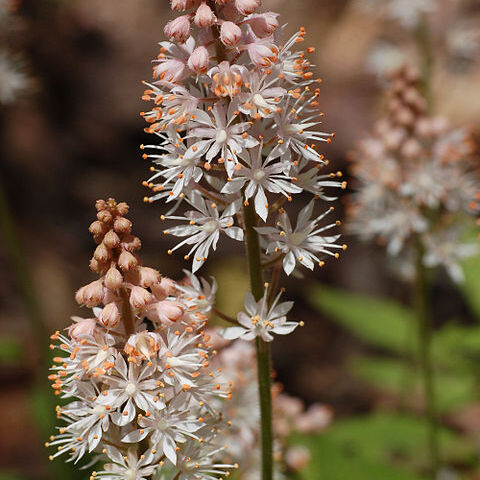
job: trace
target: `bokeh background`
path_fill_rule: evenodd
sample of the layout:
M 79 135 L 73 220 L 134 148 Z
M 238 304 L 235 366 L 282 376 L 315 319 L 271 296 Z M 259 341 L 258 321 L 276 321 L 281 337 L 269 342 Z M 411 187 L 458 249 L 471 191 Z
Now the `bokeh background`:
M 0 0 L 0 7 L 14 12 L 0 23 L 0 149 L 0 480 L 70 478 L 68 471 L 49 464 L 43 444 L 52 428 L 49 415 L 54 400 L 44 375 L 49 332 L 66 327 L 70 316 L 82 314 L 73 297 L 77 288 L 94 278 L 87 265 L 94 245 L 87 229 L 95 214 L 94 200 L 111 196 L 129 203 L 135 231 L 142 239 L 144 264 L 158 267 L 163 274 L 179 279 L 187 265 L 180 255 L 165 254 L 172 244 L 162 233 L 162 204 L 145 205 L 142 183 L 148 176 L 148 163 L 140 157 L 139 145 L 145 141 L 141 81 L 151 79 L 151 59 L 157 55 L 157 42 L 163 40 L 163 26 L 171 16 L 167 0 Z M 329 261 L 324 269 L 306 275 L 305 280 L 282 281 L 290 297 L 296 301 L 294 316 L 307 324 L 293 335 L 273 343 L 277 377 L 287 392 L 309 403 L 321 402 L 334 411 L 333 424 L 318 438 L 311 440 L 317 458 L 330 465 L 309 475 L 309 479 L 421 480 L 425 433 L 421 422 L 422 401 L 412 371 L 402 360 L 406 349 L 412 348 L 412 327 L 408 325 L 410 288 L 393 275 L 379 246 L 362 244 L 344 232 L 349 248 L 337 261 Z M 417 56 L 415 33 L 364 8 L 369 0 L 264 0 L 264 8 L 280 11 L 290 33 L 304 24 L 309 44 L 316 46 L 315 61 L 324 81 L 320 98 L 327 130 L 336 132 L 336 140 L 324 150 L 334 168 L 347 172 L 347 153 L 370 129 L 381 105 L 382 71 L 407 58 L 415 64 Z M 480 417 L 480 286 L 478 258 L 467 264 L 467 285 L 458 288 L 440 271 L 433 280 L 434 324 L 440 336 L 438 349 L 439 369 L 448 371 L 437 387 L 447 396 L 440 414 L 445 431 L 443 479 L 479 479 Z M 433 0 L 442 5 L 431 19 L 431 35 L 435 62 L 432 86 L 436 113 L 447 116 L 453 124 L 480 129 L 480 1 Z M 237 292 L 246 290 L 246 268 L 240 246 L 225 242 L 200 274 L 216 276 L 220 286 L 219 301 L 226 312 L 234 313 L 242 304 Z M 2 89 L 2 82 L 11 81 L 4 57 L 9 56 L 18 70 L 11 96 Z M 368 300 L 366 295 L 389 299 L 388 303 Z M 348 197 L 347 190 L 338 209 L 339 216 Z M 345 297 L 338 289 L 346 290 L 355 297 Z M 453 358 L 453 363 L 444 366 L 441 361 Z M 412 0 L 403 0 L 407 10 Z

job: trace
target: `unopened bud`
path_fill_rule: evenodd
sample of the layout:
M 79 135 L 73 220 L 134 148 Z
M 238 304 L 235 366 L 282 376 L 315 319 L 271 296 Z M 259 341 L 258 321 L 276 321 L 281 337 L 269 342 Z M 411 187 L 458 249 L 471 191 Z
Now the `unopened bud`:
M 141 240 L 137 237 L 129 235 L 129 236 L 124 237 L 122 242 L 121 245 L 122 248 L 128 251 L 133 252 L 140 249 L 141 247 Z
M 261 0 L 235 0 L 235 8 L 243 15 L 248 15 L 254 12 L 257 8 L 261 6 Z
M 153 293 L 158 300 L 163 300 L 169 296 L 173 295 L 176 289 L 176 285 L 174 281 L 168 278 L 163 277 L 160 282 L 155 284 L 150 287 Z
M 152 305 L 149 309 L 147 313 L 147 317 L 152 321 L 158 323 L 168 323 L 175 322 L 183 316 L 184 312 L 184 306 L 180 303 L 175 301 L 167 300 L 163 300 Z
M 148 267 L 140 267 L 138 272 L 139 276 L 139 282 L 141 286 L 146 288 L 150 287 L 155 284 L 160 283 L 161 279 L 160 273 L 156 270 L 152 268 Z
M 135 286 L 131 289 L 129 301 L 131 306 L 135 309 L 144 309 L 147 305 L 152 303 L 155 301 L 155 297 L 152 294 L 142 287 Z
M 123 234 L 130 233 L 132 224 L 131 224 L 130 220 L 127 219 L 123 217 L 117 217 L 115 220 L 114 224 L 114 228 L 115 232 L 119 234 Z
M 112 221 L 113 217 L 110 211 L 106 210 L 102 210 L 98 212 L 97 215 L 98 220 L 104 223 L 109 223 Z
M 118 269 L 114 267 L 111 267 L 107 272 L 104 278 L 104 283 L 105 287 L 111 290 L 115 290 L 121 287 L 123 282 L 123 279 L 122 275 Z
M 229 21 L 224 21 L 221 26 L 220 36 L 221 40 L 224 45 L 232 47 L 236 47 L 240 43 L 242 36 L 242 31 L 240 27 L 234 23 Z
M 164 28 L 164 33 L 169 39 L 173 39 L 181 43 L 185 42 L 189 38 L 190 34 L 190 21 L 188 15 L 184 15 L 179 17 L 178 17 L 168 23 Z
M 197 73 L 207 73 L 210 62 L 210 57 L 207 49 L 203 46 L 199 46 L 193 51 L 189 58 L 188 63 L 189 68 Z
M 138 262 L 137 258 L 131 253 L 125 250 L 120 254 L 118 261 L 118 265 L 123 271 L 127 271 L 137 266 Z
M 98 318 L 102 325 L 108 329 L 114 328 L 120 321 L 121 317 L 119 309 L 115 302 L 111 302 L 106 305 L 102 310 Z
M 209 27 L 215 24 L 216 20 L 216 17 L 210 7 L 203 1 L 197 9 L 194 19 L 195 24 L 200 27 Z
M 104 263 L 108 260 L 110 256 L 110 251 L 103 242 L 99 244 L 95 250 L 93 257 L 99 262 Z
M 102 302 L 104 294 L 103 286 L 101 280 L 97 280 L 79 289 L 76 293 L 75 298 L 78 303 L 86 306 L 90 308 L 98 305 Z
M 76 317 L 71 318 L 76 322 L 71 325 L 68 329 L 69 334 L 72 339 L 77 340 L 84 336 L 89 336 L 93 335 L 97 323 L 96 320 L 91 318 L 87 319 L 83 319 Z
M 105 224 L 98 220 L 96 220 L 90 225 L 89 230 L 93 235 L 98 236 L 102 235 L 106 230 Z
M 103 240 L 104 245 L 108 248 L 111 249 L 118 247 L 120 243 L 120 239 L 117 234 L 113 230 L 109 230 L 106 234 Z
M 278 18 L 279 14 L 272 12 L 267 12 L 262 14 L 254 15 L 248 18 L 248 22 L 256 36 L 263 38 L 270 35 L 274 33 L 279 26 Z

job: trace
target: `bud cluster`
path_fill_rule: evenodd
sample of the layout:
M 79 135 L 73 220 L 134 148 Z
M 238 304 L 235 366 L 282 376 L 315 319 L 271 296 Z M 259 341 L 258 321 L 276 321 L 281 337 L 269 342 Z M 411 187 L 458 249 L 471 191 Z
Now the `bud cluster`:
M 212 479 L 228 473 L 229 465 L 218 463 L 224 449 L 218 437 L 225 425 L 217 408 L 218 398 L 231 398 L 231 384 L 220 378 L 221 372 L 210 367 L 212 353 L 209 335 L 204 330 L 215 285 L 211 287 L 190 274 L 184 286 L 160 275 L 159 271 L 142 266 L 137 253 L 142 243 L 131 232 L 132 224 L 125 216 L 128 211 L 128 205 L 110 200 L 96 202 L 97 220 L 89 227 L 97 244 L 90 266 L 101 278 L 77 290 L 76 299 L 79 304 L 94 310 L 88 318 L 75 318 L 66 335 L 56 332 L 53 336 L 52 350 L 58 350 L 50 377 L 56 394 L 66 400 L 65 405 L 57 408 L 57 416 L 64 424 L 46 445 L 57 449 L 50 459 L 65 453 L 75 463 L 88 454 L 97 454 L 96 459 L 104 464 L 103 470 L 92 474 L 92 478 L 125 479 L 157 478 L 163 474 L 186 480 Z
M 260 224 L 258 230 L 266 264 L 282 263 L 287 275 L 300 265 L 311 269 L 327 255 L 338 257 L 338 251 L 346 247 L 336 243 L 340 235 L 327 233 L 339 224 L 335 221 L 320 226 L 321 221 L 333 211 L 333 206 L 316 217 L 313 213 L 316 198 L 331 202 L 336 198 L 326 194 L 324 188 L 346 188 L 340 173 L 322 173 L 328 162 L 318 150 L 321 144 L 330 142 L 333 135 L 316 131 L 323 115 L 319 109 L 320 79 L 314 78 L 309 57 L 314 48 L 297 51 L 294 47 L 305 40 L 305 28 L 301 29 L 281 45 L 278 16 L 275 12 L 257 13 L 261 0 L 237 0 L 195 1 L 173 0 L 172 9 L 183 14 L 165 25 L 165 33 L 169 40 L 160 42 L 161 51 L 154 65 L 155 82 L 148 84 L 143 99 L 152 102 L 152 109 L 141 114 L 149 124 L 145 132 L 155 135 L 160 142 L 140 147 L 145 151 L 143 157 L 152 161 L 152 176 L 143 184 L 153 192 L 144 201 L 164 200 L 173 206 L 161 219 L 181 222 L 163 232 L 183 239 L 169 253 L 183 246 L 190 247 L 184 258 L 193 260 L 193 272 L 201 267 L 222 234 L 242 242 L 245 225 L 242 208 L 252 203 Z M 291 222 L 285 205 L 302 192 L 312 195 L 314 200 L 302 210 L 295 225 Z M 188 204 L 185 215 L 172 215 L 182 201 Z
M 355 152 L 351 152 L 352 172 L 359 184 L 350 209 L 352 230 L 365 239 L 375 238 L 386 244 L 388 253 L 394 256 L 400 256 L 408 263 L 416 237 L 420 236 L 426 251 L 423 260 L 426 266 L 444 266 L 454 280 L 461 281 L 462 275 L 459 260 L 476 252 L 476 246 L 464 242 L 465 232 L 471 224 L 478 206 L 480 184 L 473 160 L 474 144 L 468 132 L 463 129 L 452 129 L 444 118 L 428 116 L 426 99 L 420 94 L 418 74 L 412 69 L 405 67 L 393 73 L 386 97 L 385 114 L 375 125 L 373 135 L 360 141 Z

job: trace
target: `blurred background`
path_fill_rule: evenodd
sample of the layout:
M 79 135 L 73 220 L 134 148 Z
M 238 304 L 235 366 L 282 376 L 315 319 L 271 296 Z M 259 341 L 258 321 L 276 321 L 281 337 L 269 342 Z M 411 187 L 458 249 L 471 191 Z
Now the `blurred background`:
M 0 480 L 75 478 L 59 461 L 49 464 L 43 444 L 53 430 L 52 415 L 55 401 L 46 380 L 48 334 L 69 324 L 69 316 L 82 314 L 74 300 L 75 290 L 95 278 L 87 266 L 94 246 L 87 228 L 95 215 L 94 200 L 111 196 L 130 204 L 135 233 L 143 239 L 143 263 L 156 267 L 164 274 L 179 279 L 187 265 L 180 255 L 166 255 L 172 240 L 164 237 L 160 220 L 162 204 L 145 205 L 142 183 L 148 176 L 148 165 L 139 152 L 139 145 L 145 141 L 141 81 L 151 79 L 151 60 L 158 52 L 157 43 L 164 39 L 163 26 L 172 15 L 166 0 L 0 0 L 0 323 Z M 409 286 L 396 279 L 388 267 L 382 247 L 362 244 L 344 232 L 349 248 L 338 261 L 329 261 L 324 269 L 306 273 L 306 281 L 283 280 L 289 297 L 296 301 L 294 316 L 307 325 L 286 339 L 279 338 L 273 345 L 277 378 L 287 392 L 310 404 L 317 401 L 332 408 L 333 422 L 319 437 L 297 439 L 310 445 L 315 457 L 301 478 L 333 480 L 347 479 L 421 480 L 426 453 L 421 391 L 410 354 L 415 347 Z M 316 47 L 315 60 L 323 80 L 320 102 L 326 115 L 325 129 L 336 132 L 336 140 L 324 150 L 333 168 L 348 172 L 347 153 L 371 129 L 381 103 L 383 72 L 408 60 L 417 63 L 417 40 L 411 17 L 415 3 L 437 7 L 428 14 L 434 63 L 432 87 L 435 113 L 447 116 L 453 125 L 467 125 L 480 133 L 480 2 L 476 0 L 380 0 L 264 0 L 265 9 L 279 10 L 290 34 L 304 24 L 308 43 Z M 456 287 L 440 270 L 433 280 L 434 346 L 438 400 L 442 430 L 443 479 L 480 479 L 480 258 L 465 263 L 466 283 Z M 220 306 L 231 315 L 240 309 L 247 279 L 241 247 L 226 242 L 200 274 L 218 277 Z M 398 17 L 384 11 L 386 3 L 397 3 Z

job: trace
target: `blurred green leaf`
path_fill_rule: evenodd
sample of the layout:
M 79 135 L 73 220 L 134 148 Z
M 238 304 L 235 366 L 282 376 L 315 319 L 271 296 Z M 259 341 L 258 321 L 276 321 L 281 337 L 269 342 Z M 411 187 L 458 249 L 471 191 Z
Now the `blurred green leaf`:
M 417 371 L 403 361 L 397 359 L 371 358 L 356 358 L 351 365 L 352 371 L 361 378 L 377 388 L 395 394 L 399 394 L 408 391 L 409 399 L 422 398 L 422 385 Z M 478 390 L 474 376 L 467 372 L 457 372 L 451 373 L 439 370 L 435 375 L 435 384 L 437 408 L 440 413 L 447 413 L 457 409 L 467 404 L 475 402 L 478 398 Z
M 474 256 L 463 261 L 462 265 L 465 281 L 459 285 L 464 294 L 465 298 L 471 309 L 478 319 L 480 320 L 480 256 Z
M 313 288 L 310 292 L 310 300 L 313 305 L 327 314 L 333 319 L 349 330 L 362 340 L 374 346 L 399 353 L 404 353 L 407 346 L 408 331 L 415 322 L 415 317 L 412 310 L 391 300 L 347 292 L 322 285 Z
M 357 480 L 387 479 L 392 480 L 419 480 L 425 478 L 418 474 L 427 463 L 427 452 L 426 429 L 423 419 L 404 414 L 375 413 L 367 416 L 338 421 L 324 433 L 318 436 L 300 437 L 295 438 L 295 442 L 308 446 L 312 452 L 312 460 L 301 476 L 306 480 L 342 480 L 350 478 Z M 442 429 L 440 434 L 443 457 L 446 461 L 458 462 L 463 464 L 473 462 L 475 458 L 475 449 L 470 443 L 446 429 Z
M 0 365 L 9 365 L 17 363 L 22 359 L 24 350 L 22 344 L 16 339 L 12 337 L 0 337 Z
M 26 480 L 27 477 L 24 476 L 20 474 L 8 471 L 0 471 L 0 480 Z

